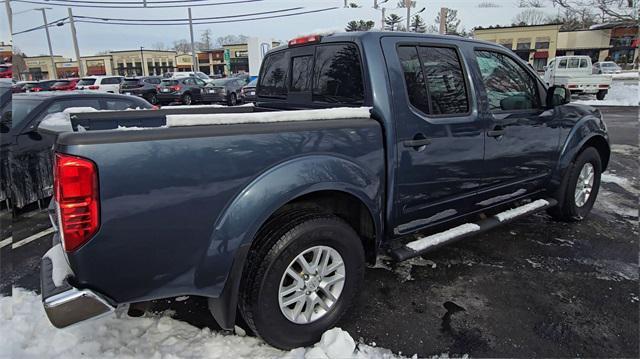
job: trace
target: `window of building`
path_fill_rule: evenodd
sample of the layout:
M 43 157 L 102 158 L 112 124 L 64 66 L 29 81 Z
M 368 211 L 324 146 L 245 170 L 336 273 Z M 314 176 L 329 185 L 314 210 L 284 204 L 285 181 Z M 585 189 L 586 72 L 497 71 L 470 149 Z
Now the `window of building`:
M 540 37 L 535 39 L 535 49 L 543 50 L 545 49 L 549 49 L 549 47 L 550 39 L 547 37 Z
M 491 111 L 507 111 L 532 109 L 540 107 L 540 103 L 536 81 L 530 76 L 528 72 L 509 56 L 499 53 L 491 51 L 475 51 L 476 58 L 482 75 L 484 85 L 489 101 L 489 106 Z
M 436 115 L 445 114 L 459 114 L 468 112 L 468 103 L 465 82 L 460 61 L 454 49 L 435 47 L 413 47 L 408 46 L 397 49 L 402 64 L 408 96 L 411 104 L 423 112 Z
M 259 90 L 259 96 L 272 97 L 281 97 L 286 95 L 287 91 L 286 87 L 287 71 L 287 60 L 285 52 L 279 52 L 267 57 L 264 62 L 262 72 L 259 77 L 260 81 L 258 88 Z
M 311 56 L 292 57 L 291 72 L 292 77 L 291 82 L 290 91 L 295 92 L 300 92 L 307 91 L 311 90 L 311 86 L 310 82 L 311 72 L 313 64 L 313 57 Z
M 364 99 L 364 90 L 360 58 L 358 50 L 353 44 L 339 44 L 337 45 L 327 45 L 317 46 L 315 52 L 315 60 L 312 89 L 313 101 L 330 102 L 355 103 L 362 103 Z
M 500 41 L 499 39 L 499 44 L 509 49 L 512 49 L 513 43 L 513 39 L 501 39 Z
M 516 47 L 517 50 L 529 50 L 531 46 L 531 39 L 527 38 L 528 39 L 518 39 L 518 41 Z

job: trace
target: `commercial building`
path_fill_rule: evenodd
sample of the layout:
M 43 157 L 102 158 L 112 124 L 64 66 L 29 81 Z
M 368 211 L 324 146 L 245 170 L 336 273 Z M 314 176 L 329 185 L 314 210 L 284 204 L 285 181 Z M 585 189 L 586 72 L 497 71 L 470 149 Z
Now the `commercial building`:
M 592 26 L 589 30 L 560 31 L 561 24 L 534 25 L 528 26 L 513 26 L 482 28 L 476 28 L 473 33 L 476 38 L 500 44 L 514 51 L 519 57 L 528 62 L 537 70 L 542 71 L 549 60 L 557 56 L 574 55 L 583 55 L 590 56 L 593 62 L 609 60 L 614 61 L 624 68 L 631 68 L 638 57 L 638 25 L 618 22 Z
M 248 45 L 246 44 L 231 44 L 223 46 L 225 52 L 228 52 L 229 59 L 228 66 L 230 73 L 243 73 L 241 72 L 249 73 Z
M 476 28 L 474 31 L 475 38 L 500 44 L 514 51 L 519 57 L 533 65 L 536 70 L 542 70 L 550 58 L 556 57 L 556 51 L 558 44 L 558 35 L 561 25 L 559 24 L 550 24 L 546 25 L 520 26 L 512 26 L 488 28 Z
M 109 55 L 112 57 L 113 75 L 130 76 L 140 76 L 161 75 L 166 72 L 174 71 L 175 65 L 176 51 L 153 50 L 139 49 L 135 50 L 109 51 Z
M 51 57 L 47 55 L 39 55 L 41 56 L 24 57 L 24 59 L 27 70 L 25 74 L 27 79 L 34 80 L 44 80 L 57 78 L 57 71 L 58 63 L 68 63 L 72 61 L 70 58 L 66 58 L 58 55 L 54 55 L 54 61 L 56 64 L 56 69 L 53 69 L 52 64 Z
M 0 63 L 11 63 L 12 55 L 12 45 L 4 43 L 5 42 L 0 42 Z

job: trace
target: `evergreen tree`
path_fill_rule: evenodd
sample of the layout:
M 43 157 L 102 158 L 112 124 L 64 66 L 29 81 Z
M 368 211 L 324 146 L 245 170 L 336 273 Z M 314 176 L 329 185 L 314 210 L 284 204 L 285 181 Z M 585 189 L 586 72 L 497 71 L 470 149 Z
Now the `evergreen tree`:
M 387 16 L 385 20 L 385 30 L 392 31 L 397 31 L 399 30 L 399 26 L 404 20 L 402 17 L 395 14 L 390 14 L 392 15 Z
M 411 31 L 414 32 L 421 33 L 425 33 L 426 31 L 426 26 L 422 18 L 417 14 L 415 15 L 414 15 L 411 21 Z

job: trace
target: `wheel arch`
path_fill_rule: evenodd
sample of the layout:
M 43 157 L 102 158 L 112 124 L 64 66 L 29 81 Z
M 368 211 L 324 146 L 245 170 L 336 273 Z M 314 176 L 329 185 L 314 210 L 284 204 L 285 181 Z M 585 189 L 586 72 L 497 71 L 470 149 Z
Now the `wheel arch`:
M 331 155 L 314 155 L 293 159 L 282 163 L 260 175 L 244 188 L 226 208 L 216 224 L 211 236 L 210 245 L 195 272 L 196 283 L 209 277 L 225 273 L 226 277 L 219 296 L 209 300 L 209 307 L 219 325 L 226 329 L 232 329 L 235 321 L 238 292 L 246 257 L 251 249 L 254 239 L 268 219 L 280 211 L 288 208 L 309 206 L 327 212 L 336 214 L 352 225 L 357 233 L 364 236 L 363 245 L 369 261 L 375 260 L 375 256 L 383 229 L 382 214 L 382 197 L 383 183 L 381 174 L 372 173 L 369 169 L 349 159 Z M 225 263 L 215 261 L 223 258 Z M 349 213 L 357 208 L 357 212 Z

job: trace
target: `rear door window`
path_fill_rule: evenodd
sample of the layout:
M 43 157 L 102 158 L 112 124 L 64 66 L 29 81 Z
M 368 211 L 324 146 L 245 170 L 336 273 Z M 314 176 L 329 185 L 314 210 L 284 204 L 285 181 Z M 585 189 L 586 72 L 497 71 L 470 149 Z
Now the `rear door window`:
M 353 103 L 362 103 L 364 99 L 364 91 L 361 64 L 358 49 L 353 44 L 339 44 L 335 45 L 322 45 L 316 47 L 312 90 L 313 96 L 313 101 L 328 102 Z
M 425 81 L 417 49 L 412 46 L 402 46 L 398 48 L 398 54 L 403 70 L 406 88 L 410 104 L 425 113 L 429 113 L 429 107 Z
M 267 57 L 263 66 L 263 72 L 260 77 L 259 81 L 259 96 L 270 97 L 284 97 L 287 93 L 286 83 L 288 66 L 286 52 L 279 52 Z
M 311 90 L 311 71 L 313 67 L 313 56 L 299 56 L 297 57 L 293 57 L 291 63 L 291 82 L 290 91 L 295 92 L 303 92 Z
M 421 45 L 418 49 L 427 85 L 430 102 L 430 113 L 435 115 L 446 114 L 462 114 L 467 113 L 469 108 L 468 103 L 466 87 L 461 64 L 456 50 L 452 48 L 434 47 L 422 47 Z

